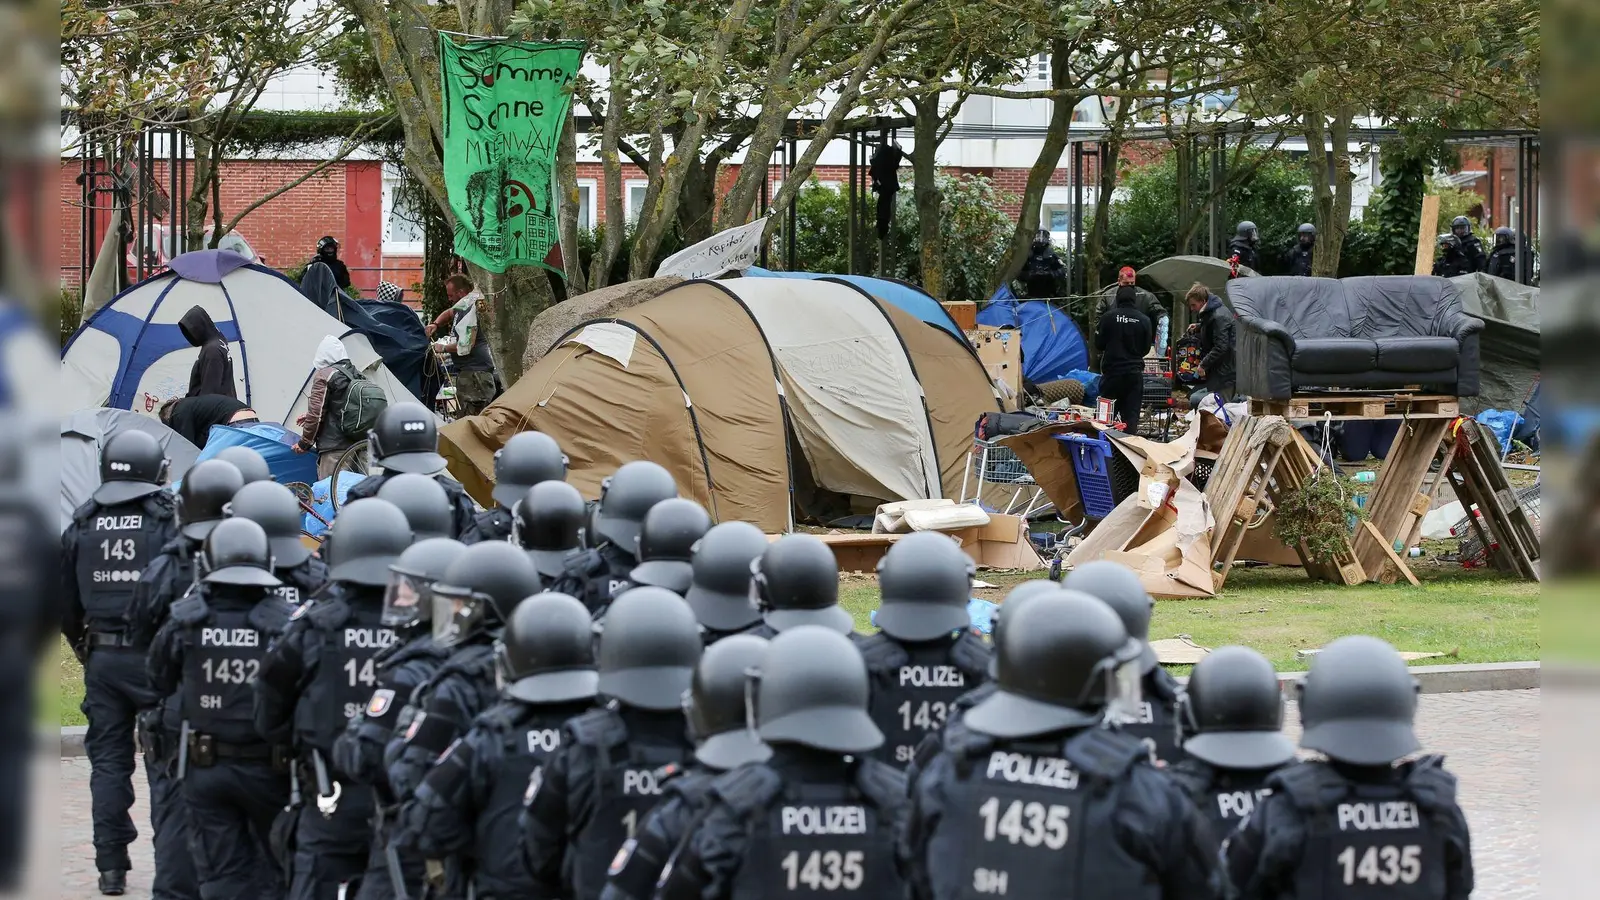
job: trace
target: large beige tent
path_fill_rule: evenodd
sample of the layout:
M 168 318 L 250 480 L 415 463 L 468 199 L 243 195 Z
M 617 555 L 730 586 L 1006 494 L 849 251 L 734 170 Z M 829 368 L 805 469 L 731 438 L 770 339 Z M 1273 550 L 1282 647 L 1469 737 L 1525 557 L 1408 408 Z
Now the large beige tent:
M 601 481 L 629 459 L 651 459 L 672 471 L 682 494 L 703 503 L 717 520 L 746 520 L 773 532 L 792 526 L 794 506 L 820 494 L 880 501 L 956 496 L 977 416 L 999 408 L 994 390 L 971 349 L 955 337 L 847 284 L 823 281 L 740 279 L 686 282 L 623 312 L 577 324 L 481 415 L 449 424 L 440 440 L 453 472 L 479 500 L 487 500 L 493 477 L 493 454 L 516 432 L 535 429 L 554 436 L 570 458 L 570 479 L 588 498 L 598 496 Z

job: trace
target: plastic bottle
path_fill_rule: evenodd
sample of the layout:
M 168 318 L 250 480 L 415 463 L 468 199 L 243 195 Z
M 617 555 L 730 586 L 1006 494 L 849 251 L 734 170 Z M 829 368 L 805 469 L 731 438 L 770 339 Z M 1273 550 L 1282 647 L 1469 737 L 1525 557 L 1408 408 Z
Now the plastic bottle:
M 1373 483 L 1376 479 L 1376 473 L 1371 470 L 1363 470 L 1352 476 L 1350 480 L 1360 483 Z

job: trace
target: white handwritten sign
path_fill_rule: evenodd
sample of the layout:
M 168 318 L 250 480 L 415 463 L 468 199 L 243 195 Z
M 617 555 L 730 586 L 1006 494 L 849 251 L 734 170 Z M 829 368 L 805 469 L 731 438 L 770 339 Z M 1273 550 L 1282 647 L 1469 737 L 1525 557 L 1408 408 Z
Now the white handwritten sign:
M 723 231 L 667 257 L 658 269 L 656 276 L 679 276 L 686 279 L 712 278 L 728 272 L 744 270 L 758 261 L 767 217 L 763 217 L 748 224 Z

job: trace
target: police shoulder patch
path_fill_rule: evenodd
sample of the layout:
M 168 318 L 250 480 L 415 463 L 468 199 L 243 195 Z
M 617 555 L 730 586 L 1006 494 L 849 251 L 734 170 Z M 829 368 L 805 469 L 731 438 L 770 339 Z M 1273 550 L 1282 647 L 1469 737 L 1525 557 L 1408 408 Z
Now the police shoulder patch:
M 419 711 L 412 720 L 403 737 L 403 741 L 409 743 L 415 736 L 418 732 L 422 723 L 428 715 L 425 712 Z
M 531 806 L 537 796 L 542 784 L 542 766 L 534 768 L 530 775 L 527 787 L 523 797 L 523 806 Z
M 628 838 L 622 845 L 613 859 L 608 870 L 609 875 L 616 876 L 624 870 L 638 842 L 633 838 Z
M 437 765 L 444 762 L 452 756 L 462 742 L 462 738 L 457 738 L 448 745 L 442 752 L 437 759 L 434 764 Z
M 386 714 L 392 706 L 396 693 L 393 689 L 377 689 L 369 701 L 366 710 L 366 715 L 373 718 L 380 717 Z
M 308 599 L 303 603 L 294 607 L 294 611 L 290 616 L 290 621 L 296 621 L 308 614 L 315 603 L 315 599 Z

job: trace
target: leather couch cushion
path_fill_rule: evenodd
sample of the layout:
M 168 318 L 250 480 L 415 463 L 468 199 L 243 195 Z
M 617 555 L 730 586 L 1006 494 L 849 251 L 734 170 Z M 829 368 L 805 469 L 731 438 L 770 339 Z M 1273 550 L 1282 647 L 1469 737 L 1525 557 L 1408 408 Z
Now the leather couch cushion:
M 1378 354 L 1378 367 L 1385 370 L 1400 372 L 1437 372 L 1457 368 L 1460 345 L 1454 337 L 1386 337 L 1377 340 Z
M 1371 339 L 1341 338 L 1309 338 L 1297 340 L 1292 365 L 1294 371 L 1309 374 L 1350 374 L 1366 372 L 1378 368 L 1378 344 Z

